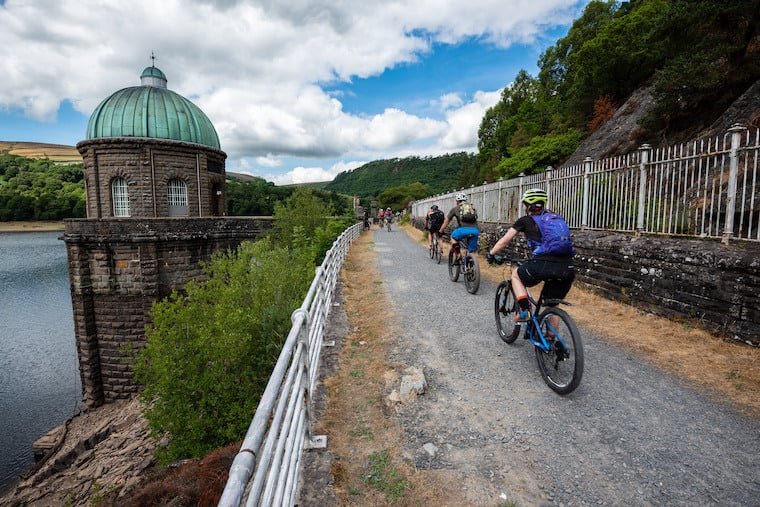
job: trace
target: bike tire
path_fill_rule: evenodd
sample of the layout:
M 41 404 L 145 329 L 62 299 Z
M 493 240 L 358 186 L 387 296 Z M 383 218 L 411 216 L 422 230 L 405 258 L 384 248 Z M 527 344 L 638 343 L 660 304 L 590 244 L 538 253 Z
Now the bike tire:
M 449 251 L 448 264 L 448 268 L 450 280 L 453 282 L 457 282 L 459 277 L 461 268 L 460 264 L 456 258 L 453 248 Z
M 442 257 L 442 248 L 438 242 L 436 242 L 435 245 L 435 250 L 434 254 L 435 258 L 437 264 L 440 264 Z
M 546 384 L 557 393 L 563 395 L 573 392 L 581 382 L 584 368 L 584 355 L 580 332 L 573 320 L 565 311 L 556 307 L 551 307 L 542 311 L 538 319 L 541 331 L 547 339 L 550 345 L 550 351 L 545 351 L 538 346 L 535 346 L 536 357 L 541 374 Z M 554 338 L 549 338 L 549 331 L 561 338 L 566 347 L 562 347 L 560 341 Z M 555 317 L 553 324 L 549 322 L 550 317 Z
M 497 288 L 494 303 L 494 309 L 497 331 L 502 341 L 509 344 L 514 342 L 519 335 L 522 327 L 519 323 L 514 323 L 514 318 L 517 307 L 517 303 L 512 286 L 510 281 L 502 281 Z
M 464 258 L 465 267 L 464 272 L 464 280 L 467 291 L 471 294 L 476 294 L 480 285 L 480 273 L 479 264 L 476 257 L 473 253 L 468 252 Z

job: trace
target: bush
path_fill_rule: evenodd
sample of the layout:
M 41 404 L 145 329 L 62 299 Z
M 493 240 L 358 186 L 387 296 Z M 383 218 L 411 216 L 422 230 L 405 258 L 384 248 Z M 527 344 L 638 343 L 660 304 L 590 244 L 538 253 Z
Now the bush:
M 302 302 L 314 274 L 313 253 L 308 249 L 296 250 L 273 246 L 268 239 L 253 243 L 244 243 L 234 252 L 215 254 L 203 268 L 208 277 L 207 281 L 187 283 L 184 295 L 174 292 L 170 298 L 155 303 L 152 310 L 152 323 L 147 330 L 147 346 L 138 353 L 135 365 L 135 378 L 146 387 L 140 395 L 147 406 L 146 417 L 154 437 L 171 434 L 171 441 L 167 448 L 159 451 L 157 456 L 163 464 L 186 458 L 200 457 L 212 450 L 243 438 L 291 326 L 290 315 Z

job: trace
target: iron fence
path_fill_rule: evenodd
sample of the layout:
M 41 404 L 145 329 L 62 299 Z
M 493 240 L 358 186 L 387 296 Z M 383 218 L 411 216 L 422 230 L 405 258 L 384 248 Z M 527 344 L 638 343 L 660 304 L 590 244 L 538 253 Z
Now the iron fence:
M 725 134 L 653 150 L 648 144 L 629 154 L 594 161 L 588 158 L 582 163 L 557 169 L 549 167 L 545 172 L 482 185 L 462 190 L 477 209 L 480 221 L 498 223 L 514 223 L 523 212 L 520 197 L 525 189 L 536 187 L 548 191 L 550 208 L 563 214 L 571 228 L 641 233 L 661 235 L 718 238 L 727 243 L 731 239 L 760 241 L 760 171 L 757 166 L 760 149 L 760 129 L 735 125 Z M 436 204 L 446 211 L 454 206 L 456 192 L 429 197 L 412 203 L 412 216 L 423 217 L 432 204 Z
M 334 289 L 350 245 L 361 234 L 363 223 L 358 223 L 345 230 L 327 253 L 313 280 L 301 307 L 292 313 L 293 324 L 269 380 L 240 449 L 231 466 L 228 480 L 219 503 L 220 506 L 238 507 L 244 499 L 246 506 L 294 505 L 302 452 L 305 448 L 326 446 L 326 438 L 311 434 L 311 397 L 315 387 L 328 314 L 332 305 Z

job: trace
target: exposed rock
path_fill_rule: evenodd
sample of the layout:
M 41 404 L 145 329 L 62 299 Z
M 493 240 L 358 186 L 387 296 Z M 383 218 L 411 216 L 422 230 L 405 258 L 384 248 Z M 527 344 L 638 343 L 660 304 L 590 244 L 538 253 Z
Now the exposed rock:
M 422 371 L 415 367 L 410 367 L 405 370 L 401 380 L 400 393 L 401 399 L 405 401 L 413 400 L 416 396 L 424 393 L 427 386 L 426 380 Z
M 146 421 L 142 413 L 143 408 L 138 398 L 114 402 L 74 417 L 50 433 L 59 439 L 51 447 L 51 453 L 26 474 L 16 485 L 0 498 L 0 505 L 13 506 L 91 505 L 92 499 L 113 492 L 120 497 L 126 496 L 147 474 L 155 465 L 153 454 L 157 444 L 149 435 Z
M 639 125 L 639 122 L 655 104 L 652 94 L 653 86 L 641 88 L 634 92 L 623 105 L 618 108 L 612 117 L 583 141 L 579 147 L 562 165 L 569 166 L 580 164 L 587 156 L 596 160 L 607 157 L 627 153 L 636 149 L 642 144 L 641 137 L 643 131 Z

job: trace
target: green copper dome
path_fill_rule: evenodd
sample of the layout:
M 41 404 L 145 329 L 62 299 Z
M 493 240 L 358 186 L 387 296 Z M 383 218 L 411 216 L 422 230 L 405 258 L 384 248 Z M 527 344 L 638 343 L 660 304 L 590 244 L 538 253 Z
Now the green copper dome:
M 125 88 L 114 93 L 99 104 L 89 119 L 86 139 L 117 137 L 141 137 L 176 140 L 209 146 L 221 150 L 218 136 L 213 125 L 206 115 L 192 102 L 167 88 L 167 80 L 165 74 L 156 67 L 146 67 L 141 76 L 141 86 Z

